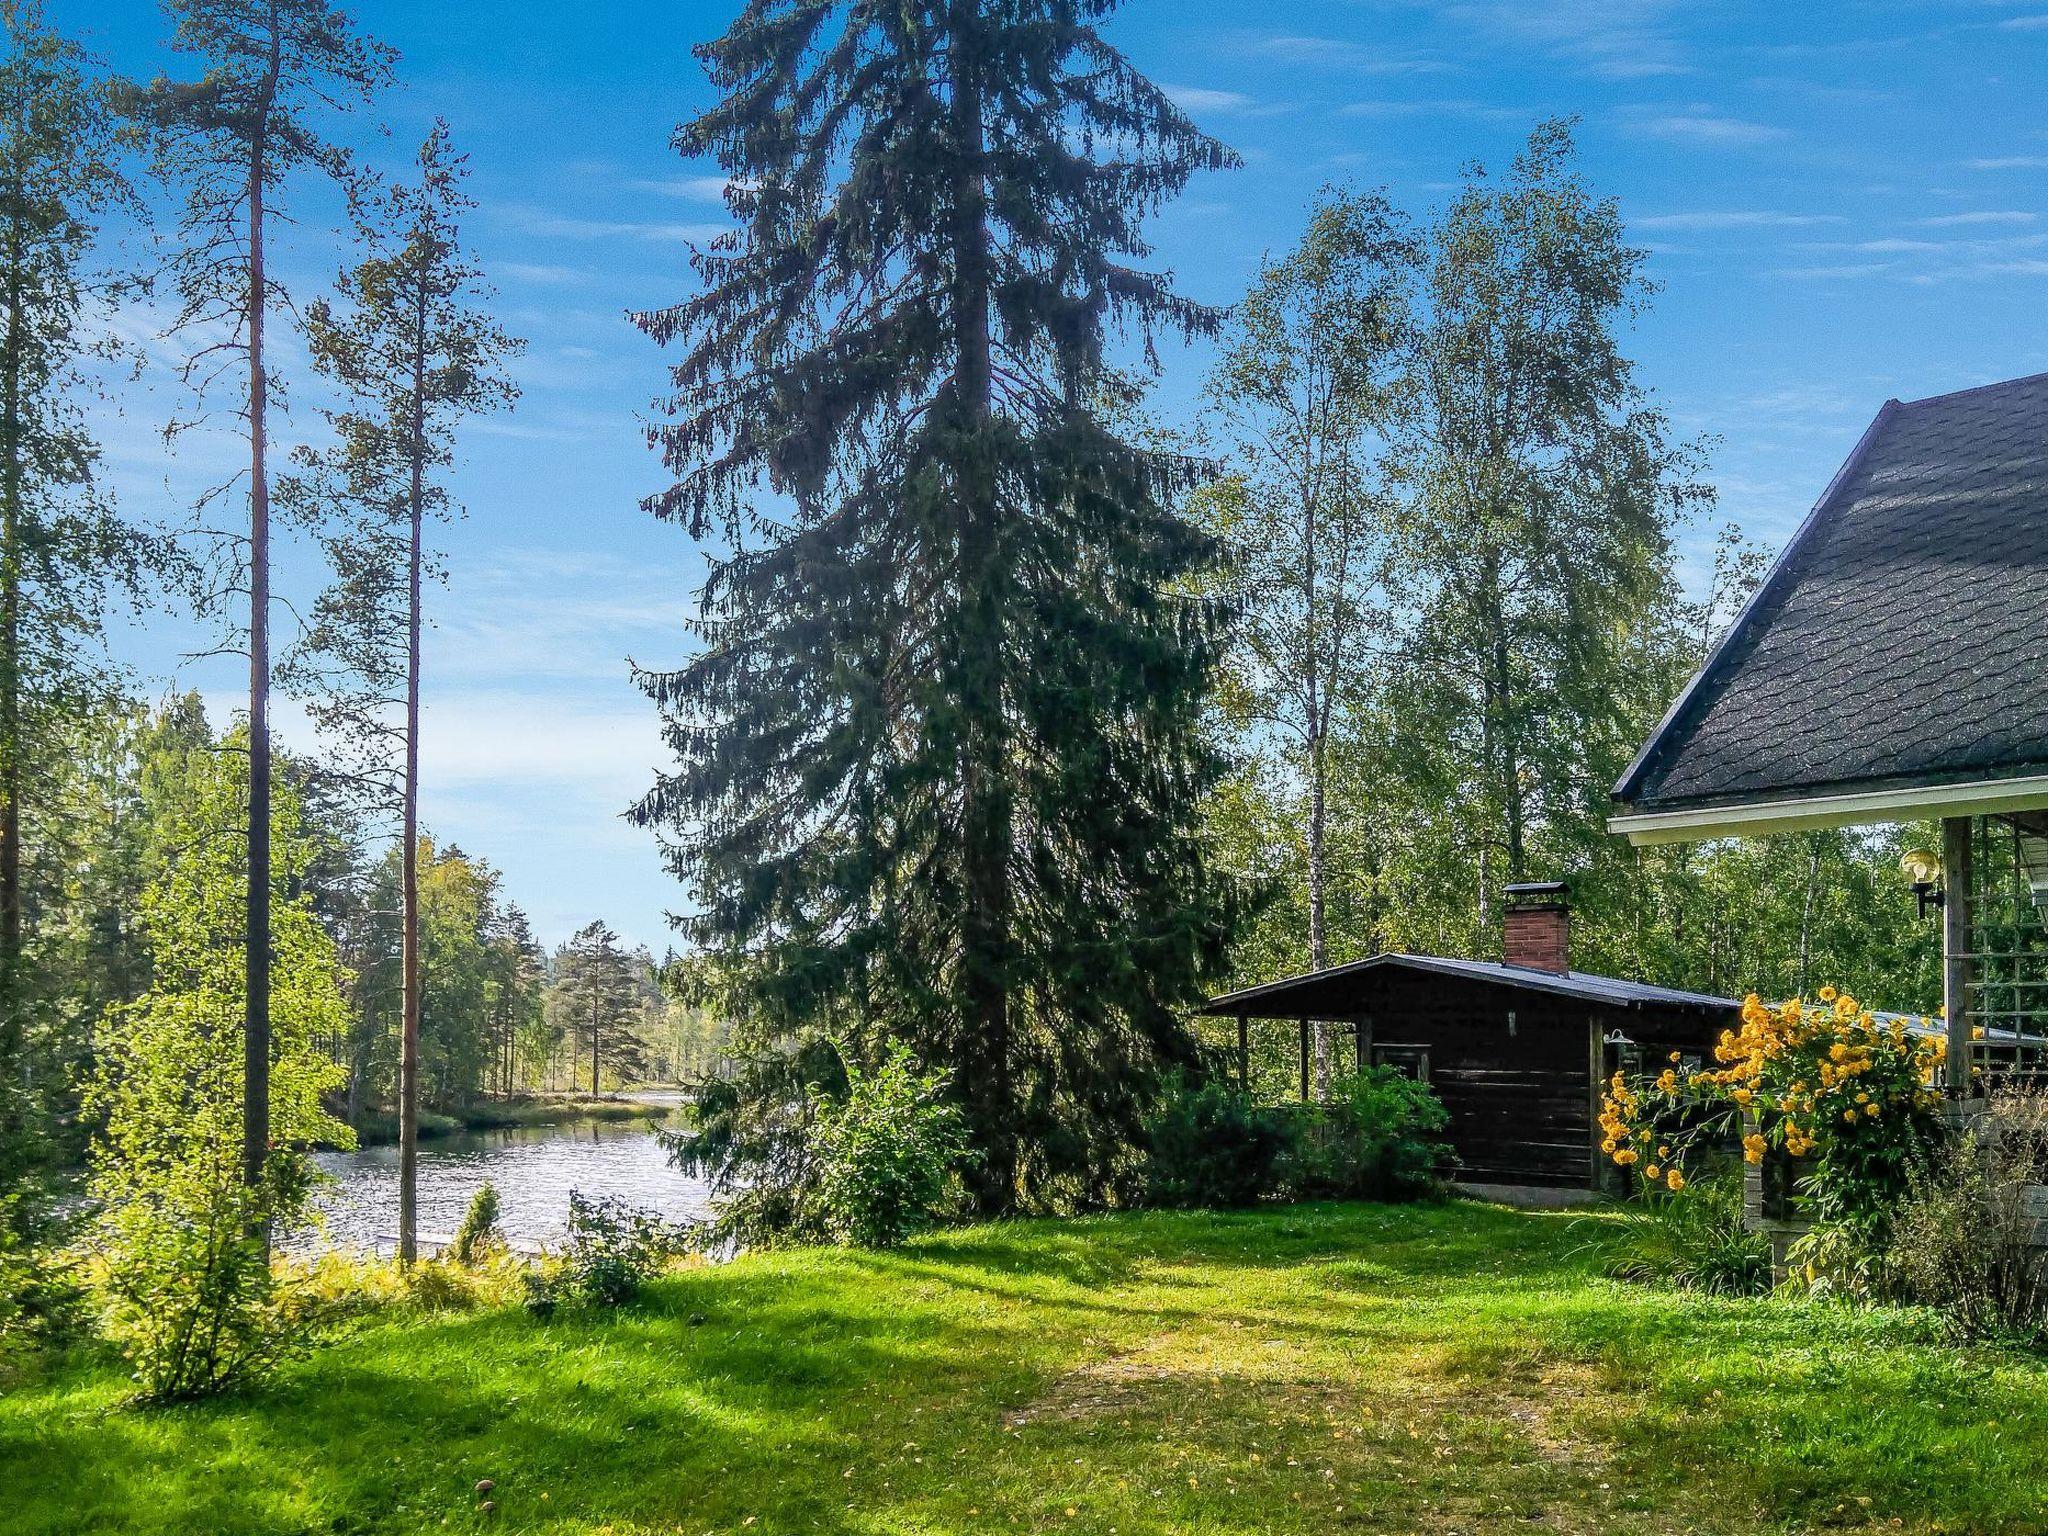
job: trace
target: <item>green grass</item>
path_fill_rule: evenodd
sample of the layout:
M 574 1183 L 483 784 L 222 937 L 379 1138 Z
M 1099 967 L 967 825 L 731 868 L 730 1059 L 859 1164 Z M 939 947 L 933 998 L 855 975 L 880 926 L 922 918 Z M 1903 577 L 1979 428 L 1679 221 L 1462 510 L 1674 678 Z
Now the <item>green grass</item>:
M 1911 1315 L 1779 1302 L 1699 1300 L 1597 1279 L 1583 1218 L 1450 1204 L 1442 1207 L 1315 1206 L 1245 1215 L 1149 1215 L 993 1226 L 934 1236 L 890 1256 L 827 1251 L 761 1255 L 669 1278 L 627 1312 L 538 1323 L 515 1311 L 382 1321 L 292 1367 L 260 1395 L 191 1409 L 136 1410 L 117 1366 L 69 1361 L 0 1402 L 0 1530 L 11 1532 L 356 1532 L 861 1533 L 870 1536 L 933 1532 L 1190 1533 L 1456 1532 L 1747 1533 L 1833 1528 L 2012 1533 L 2048 1530 L 2048 1362 L 1940 1347 Z M 472 1486 L 494 1479 L 496 1513 L 481 1513 Z

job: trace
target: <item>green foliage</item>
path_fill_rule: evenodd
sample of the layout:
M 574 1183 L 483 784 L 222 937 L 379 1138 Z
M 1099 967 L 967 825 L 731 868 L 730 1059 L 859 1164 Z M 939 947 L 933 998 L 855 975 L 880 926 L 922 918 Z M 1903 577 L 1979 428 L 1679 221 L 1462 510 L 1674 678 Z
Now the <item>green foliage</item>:
M 562 1256 L 539 1269 L 529 1271 L 525 1301 L 526 1309 L 541 1317 L 551 1316 L 559 1302 L 570 1301 L 594 1306 L 617 1307 L 631 1303 L 646 1285 L 684 1245 L 682 1234 L 650 1212 L 635 1208 L 616 1196 L 588 1198 L 573 1190 L 569 1197 L 568 1241 Z
M 1605 1256 L 1605 1272 L 1621 1280 L 1660 1284 L 1713 1295 L 1750 1296 L 1766 1293 L 1771 1284 L 1771 1255 L 1768 1237 L 1745 1227 L 1740 1170 L 1700 1176 L 1675 1193 L 1648 1191 L 1625 1208 L 1620 1230 L 1603 1232 L 1597 1241 Z
M 272 799 L 272 1149 L 258 1184 L 245 1184 L 241 1164 L 244 844 L 238 834 L 246 791 L 245 737 L 237 731 L 213 750 L 192 754 L 185 799 L 164 808 L 160 831 L 173 853 L 143 894 L 141 918 L 152 961 L 152 984 L 110 1029 L 93 1087 L 91 1106 L 105 1121 L 92 1155 L 106 1333 L 128 1354 L 145 1397 L 163 1400 L 203 1396 L 236 1387 L 262 1374 L 298 1341 L 294 1313 L 276 1289 L 263 1231 L 286 1233 L 310 1221 L 314 1174 L 304 1150 L 316 1142 L 351 1145 L 350 1132 L 322 1109 L 321 1099 L 341 1078 L 317 1046 L 341 1028 L 344 1016 L 335 950 L 297 885 L 314 851 L 298 820 L 296 796 L 283 784 Z
M 867 1248 L 891 1248 L 934 1223 L 957 1179 L 968 1150 L 964 1115 L 949 1098 L 947 1073 L 921 1071 L 906 1046 L 889 1046 L 873 1069 L 849 1067 L 844 1095 L 817 1102 L 813 1127 L 819 1221 L 839 1241 Z
M 1219 317 L 1144 267 L 1143 219 L 1199 172 L 1235 163 L 1098 30 L 1112 5 L 1086 0 L 909 7 L 760 0 L 700 50 L 718 99 L 675 137 L 681 154 L 716 160 L 738 229 L 692 255 L 702 291 L 637 319 L 653 340 L 679 348 L 656 437 L 676 480 L 647 505 L 714 547 L 696 621 L 702 652 L 679 672 L 643 674 L 678 758 L 636 812 L 668 833 L 671 865 L 691 890 L 690 936 L 730 968 L 743 1049 L 788 1053 L 812 1030 L 843 1029 L 869 1058 L 887 1037 L 950 1073 L 976 1149 L 969 1190 L 981 1211 L 1102 1198 L 1120 1173 L 1157 1078 L 1196 1055 L 1182 1012 L 1219 965 L 1232 899 L 1204 861 L 1198 807 L 1220 769 L 1199 728 L 1222 614 L 1189 587 L 1216 547 L 1170 507 L 1202 467 L 1120 433 L 1136 394 L 1107 358 L 1114 340 L 1211 331 Z
M 504 1246 L 503 1237 L 498 1228 L 499 1198 L 493 1182 L 486 1180 L 475 1192 L 450 1245 L 451 1255 L 456 1262 L 467 1265 Z
M 715 1212 L 705 1231 L 710 1243 L 750 1248 L 827 1239 L 816 1188 L 820 1168 L 815 1153 L 815 1124 L 821 1105 L 845 1098 L 850 1076 L 837 1044 L 815 1034 L 784 1050 L 741 1059 L 729 1075 L 700 1082 L 690 1099 L 685 1129 L 663 1136 L 678 1169 L 710 1182 Z
M 41 1200 L 31 1200 L 18 1190 L 0 1192 L 0 1390 L 27 1355 L 44 1346 L 62 1343 L 85 1326 L 85 1290 L 78 1279 L 76 1258 L 58 1246 L 64 1233 Z
M 1936 1308 L 1957 1337 L 1966 1342 L 2001 1341 L 2048 1349 L 2048 1251 L 2036 1246 L 2038 1189 L 2048 1182 L 2048 1094 L 2037 1088 L 2004 1088 L 1994 1093 L 1963 1134 L 1934 1151 L 1916 1172 L 1891 1222 L 1885 1269 L 1892 1286 L 1907 1299 Z
M 1289 1147 L 1281 1168 L 1282 1184 L 1294 1198 L 1336 1198 L 1396 1201 L 1419 1199 L 1437 1192 L 1452 1160 L 1449 1146 L 1435 1139 L 1448 1123 L 1448 1113 L 1428 1086 L 1388 1065 L 1360 1070 L 1336 1079 L 1331 1098 L 1297 1109 L 1290 1117 Z
M 1214 1075 L 1199 1079 L 1180 1074 L 1171 1079 L 1146 1125 L 1146 1152 L 1141 1199 L 1148 1205 L 1166 1208 L 1233 1208 L 1254 1205 L 1276 1189 L 1278 1163 L 1290 1144 L 1290 1128 L 1282 1111 L 1255 1104 L 1250 1097 Z
M 572 1044 L 571 1065 L 579 1058 L 590 1075 L 590 1092 L 600 1094 L 604 1071 L 609 1070 L 615 1082 L 635 1080 L 645 1072 L 645 1051 L 640 1035 L 648 1002 L 655 999 L 651 962 L 646 955 L 621 949 L 619 935 L 600 919 L 584 926 L 555 955 L 552 980 L 546 1001 L 547 1013 L 564 1040 Z

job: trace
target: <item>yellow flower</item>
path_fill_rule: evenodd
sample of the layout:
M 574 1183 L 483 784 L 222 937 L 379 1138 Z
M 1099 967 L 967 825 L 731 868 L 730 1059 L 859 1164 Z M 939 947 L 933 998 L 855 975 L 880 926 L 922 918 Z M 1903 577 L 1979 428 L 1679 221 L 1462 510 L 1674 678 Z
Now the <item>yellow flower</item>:
M 1752 1164 L 1759 1164 L 1763 1161 L 1767 1146 L 1765 1138 L 1760 1134 L 1753 1133 L 1744 1137 L 1743 1142 L 1745 1160 Z
M 1818 996 L 1823 1003 L 1833 1003 L 1837 996 L 1837 989 L 1832 986 L 1823 986 L 1820 990 Z
M 1613 1154 L 1614 1160 L 1618 1165 L 1627 1166 L 1637 1161 L 1637 1152 L 1631 1148 L 1624 1147 Z
M 1685 1180 L 1679 1168 L 1673 1167 L 1666 1173 L 1666 1182 L 1669 1189 L 1674 1193 L 1682 1190 L 1685 1186 Z

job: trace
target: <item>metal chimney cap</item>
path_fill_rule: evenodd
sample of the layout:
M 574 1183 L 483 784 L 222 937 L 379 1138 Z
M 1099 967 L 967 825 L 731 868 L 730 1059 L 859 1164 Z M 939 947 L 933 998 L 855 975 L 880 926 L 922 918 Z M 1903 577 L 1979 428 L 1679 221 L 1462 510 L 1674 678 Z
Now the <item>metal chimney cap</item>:
M 1510 897 L 1537 896 L 1561 896 L 1568 890 L 1568 883 L 1561 880 L 1510 883 L 1504 887 L 1505 894 Z

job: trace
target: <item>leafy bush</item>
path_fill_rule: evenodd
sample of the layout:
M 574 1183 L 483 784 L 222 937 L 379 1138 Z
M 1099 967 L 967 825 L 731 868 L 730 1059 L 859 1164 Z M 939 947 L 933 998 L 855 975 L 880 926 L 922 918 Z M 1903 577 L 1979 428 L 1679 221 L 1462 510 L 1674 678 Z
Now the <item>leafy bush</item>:
M 1296 1198 L 1330 1198 L 1396 1201 L 1418 1199 L 1437 1192 L 1452 1155 L 1448 1145 L 1434 1138 L 1448 1125 L 1448 1113 L 1428 1086 L 1388 1065 L 1359 1070 L 1334 1082 L 1331 1098 L 1294 1113 L 1289 1147 L 1281 1167 L 1283 1186 Z
M 353 1133 L 322 1110 L 322 1096 L 340 1085 L 342 1073 L 316 1042 L 338 1035 L 347 1025 L 336 952 L 301 885 L 317 849 L 304 830 L 290 785 L 279 783 L 273 797 L 270 1131 L 272 1144 L 258 1180 L 247 1184 L 242 1166 L 244 973 L 242 904 L 247 753 L 225 750 L 192 756 L 189 785 L 157 829 L 167 846 L 181 850 L 143 893 L 140 916 L 151 954 L 151 985 L 105 1034 L 89 1103 L 104 1125 L 93 1150 L 93 1181 L 105 1332 L 127 1353 L 145 1397 L 157 1400 L 195 1398 L 243 1385 L 305 1341 L 309 1320 L 277 1284 L 263 1232 L 282 1235 L 311 1221 L 315 1171 L 302 1149 L 316 1144 L 353 1145 Z
M 493 1183 L 486 1180 L 475 1192 L 450 1245 L 450 1255 L 458 1264 L 469 1265 L 492 1252 L 504 1249 L 504 1241 L 497 1225 L 500 1201 Z
M 894 1043 L 872 1071 L 850 1066 L 845 1096 L 817 1105 L 813 1140 L 818 1168 L 817 1198 L 821 1222 L 834 1239 L 863 1247 L 892 1247 L 936 1221 L 954 1175 L 968 1151 L 964 1116 L 947 1098 L 947 1074 L 921 1071 L 906 1046 Z
M 39 1200 L 32 1204 L 17 1192 L 0 1193 L 0 1386 L 4 1384 L 15 1363 L 37 1348 L 65 1341 L 85 1324 L 84 1290 L 75 1277 L 75 1262 L 61 1249 L 61 1232 Z
M 1894 1212 L 1907 1194 L 1910 1176 L 1946 1135 L 1940 1096 L 1930 1085 L 1943 1048 L 1938 1041 L 1915 1035 L 1904 1019 L 1881 1021 L 1849 995 L 1826 987 L 1815 1004 L 1796 999 L 1771 1007 L 1752 994 L 1743 1003 L 1740 1030 L 1725 1030 L 1715 1050 L 1718 1067 L 1680 1075 L 1678 1054 L 1655 1078 L 1632 1083 L 1619 1071 L 1610 1082 L 1602 1109 L 1603 1149 L 1618 1165 L 1635 1170 L 1649 1188 L 1683 1189 L 1688 1160 L 1706 1148 L 1741 1135 L 1745 1160 L 1759 1164 L 1771 1149 L 1809 1161 L 1797 1191 L 1815 1228 L 1800 1243 L 1810 1269 L 1827 1283 L 1864 1291 L 1881 1266 Z
M 586 1198 L 573 1190 L 569 1197 L 568 1242 L 563 1253 L 553 1261 L 525 1272 L 523 1305 L 537 1316 L 550 1317 L 562 1300 L 607 1307 L 629 1304 L 674 1255 L 686 1246 L 683 1234 L 653 1213 L 632 1206 L 617 1197 Z
M 1145 1122 L 1147 1154 L 1144 1164 L 1142 1200 L 1149 1205 L 1167 1208 L 1233 1208 L 1253 1205 L 1276 1191 L 1276 1168 L 1289 1143 L 1287 1127 L 1278 1111 L 1253 1105 L 1247 1096 L 1226 1082 L 1214 1078 L 1197 1082 L 1177 1074 L 1167 1085 L 1159 1107 Z
M 1910 1191 L 1893 1218 L 1887 1258 L 1888 1277 L 1904 1298 L 1936 1308 L 1954 1333 L 1963 1340 L 2005 1340 L 2037 1347 L 2048 1345 L 2048 1262 L 2032 1242 L 2037 1220 L 2028 1189 L 2048 1181 L 2048 1096 L 2039 1089 L 2009 1088 L 1992 1094 L 1979 1118 L 1962 1135 L 1932 1153 L 1912 1177 Z
M 1764 1294 L 1771 1284 L 1771 1255 L 1768 1237 L 1745 1227 L 1742 1181 L 1738 1173 L 1721 1172 L 1686 1182 L 1676 1191 L 1649 1192 L 1624 1210 L 1619 1239 L 1603 1239 L 1611 1252 L 1604 1271 L 1615 1279 L 1660 1284 L 1713 1295 L 1740 1296 Z

